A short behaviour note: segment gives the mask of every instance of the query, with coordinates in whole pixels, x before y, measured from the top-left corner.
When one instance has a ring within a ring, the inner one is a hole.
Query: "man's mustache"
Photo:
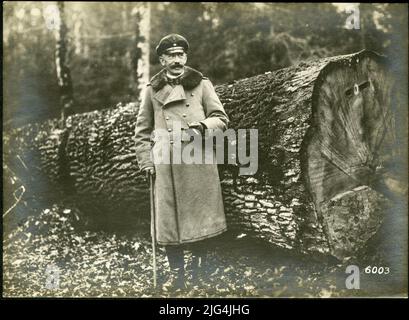
[[[172,68],[179,67],[183,67],[183,65],[179,63],[174,63],[176,64],[172,64],[171,67]]]

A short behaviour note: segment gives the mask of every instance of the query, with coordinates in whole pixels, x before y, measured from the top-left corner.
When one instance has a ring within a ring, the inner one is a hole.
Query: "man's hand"
[[[152,166],[150,166],[143,169],[143,170],[145,174],[146,179],[149,179],[149,175],[155,175],[155,168]]]
[[[188,124],[189,128],[195,130],[196,130],[201,134],[203,134],[204,133],[205,127],[202,123],[198,122],[192,122]]]

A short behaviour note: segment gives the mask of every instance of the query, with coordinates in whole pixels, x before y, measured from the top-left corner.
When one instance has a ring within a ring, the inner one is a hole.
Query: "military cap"
[[[187,40],[182,36],[177,34],[169,34],[161,39],[159,43],[156,48],[156,51],[158,55],[159,56],[166,52],[174,52],[180,50],[184,50],[182,51],[187,52],[189,48],[189,44]]]

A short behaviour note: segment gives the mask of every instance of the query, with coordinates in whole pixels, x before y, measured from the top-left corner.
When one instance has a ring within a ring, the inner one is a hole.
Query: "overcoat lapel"
[[[163,105],[173,89],[170,85],[167,84],[164,86],[154,94],[154,98]]]
[[[168,84],[167,84],[160,90],[154,95],[154,98],[159,101],[162,105],[162,107],[164,107],[170,103],[186,99],[186,97],[184,89],[182,85],[177,85],[173,87]]]
[[[167,106],[166,105],[176,101],[178,101],[186,99],[186,97],[184,89],[182,85],[177,85],[173,87],[173,88],[170,92],[164,103],[163,107]]]

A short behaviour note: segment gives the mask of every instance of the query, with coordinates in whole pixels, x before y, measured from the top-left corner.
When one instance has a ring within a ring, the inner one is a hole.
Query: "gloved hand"
[[[205,127],[202,123],[198,122],[192,122],[188,124],[190,130],[191,129],[199,131],[197,132],[195,133],[198,133],[203,134],[205,129]]]
[[[143,169],[143,170],[145,174],[146,179],[149,179],[149,175],[155,175],[155,168],[152,166],[150,166]]]

